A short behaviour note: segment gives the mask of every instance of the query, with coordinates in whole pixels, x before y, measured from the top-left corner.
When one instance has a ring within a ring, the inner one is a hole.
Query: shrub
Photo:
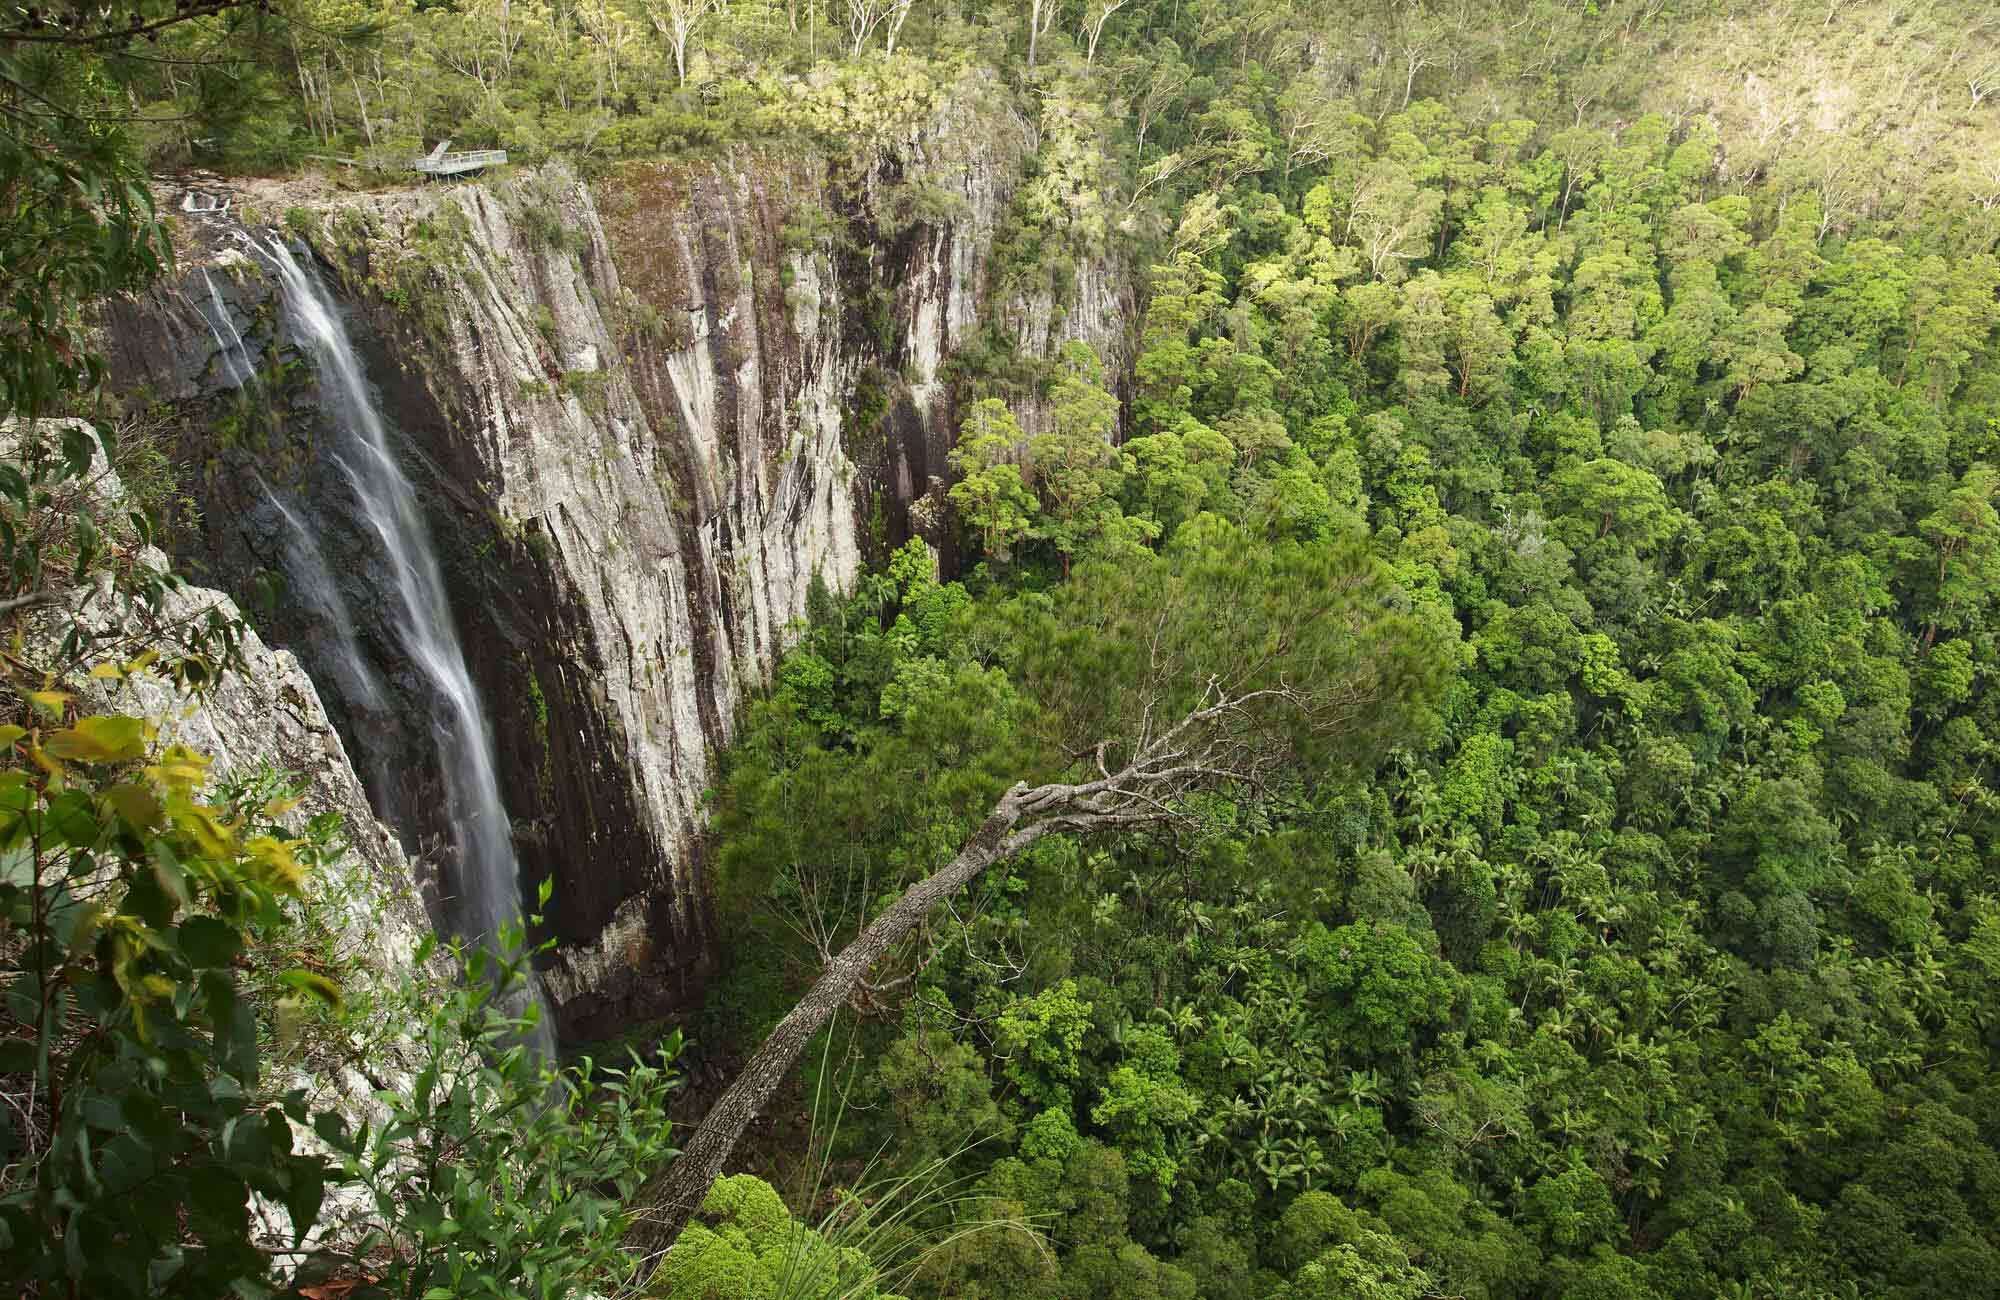
[[[695,1223],[689,1225],[662,1263],[647,1294],[667,1300],[900,1300],[876,1289],[876,1267],[865,1252],[795,1221],[773,1188],[753,1175],[738,1175],[719,1179],[708,1192]]]
[[[624,1207],[646,1176],[671,1155],[666,1105],[681,1036],[671,1035],[651,1062],[634,1055],[621,1069],[600,1070],[587,1057],[577,1069],[557,1071],[531,1045],[540,1010],[527,983],[528,957],[518,925],[504,931],[498,955],[481,948],[462,953],[466,978],[441,994],[413,982],[404,989],[404,1004],[380,1012],[415,1024],[420,1070],[406,1084],[378,1094],[387,1118],[351,1131],[338,1116],[321,1119],[319,1132],[343,1157],[345,1175],[369,1192],[375,1210],[358,1242],[327,1263],[375,1275],[386,1294],[413,1300],[423,1297],[563,1297],[585,1288],[609,1291],[628,1278],[638,1262],[620,1248],[628,1220]]]
[[[0,727],[8,770],[0,771],[0,847],[14,867],[0,884],[0,928],[10,934],[0,1026],[0,1084],[13,1104],[0,1108],[0,1161],[12,1166],[0,1188],[0,1281],[105,1298],[252,1293],[269,1266],[252,1239],[248,1201],[252,1191],[284,1204],[301,1236],[318,1217],[327,1170],[322,1158],[295,1150],[292,1125],[307,1119],[301,1092],[262,1102],[256,1008],[239,986],[236,966],[248,940],[271,926],[304,877],[293,846],[264,824],[261,812],[206,801],[201,795],[209,760],[177,745],[149,753],[150,729],[140,718],[103,715],[56,727],[67,696],[35,691],[31,725]],[[295,994],[331,1000],[338,994],[323,978],[300,968],[280,977]]]

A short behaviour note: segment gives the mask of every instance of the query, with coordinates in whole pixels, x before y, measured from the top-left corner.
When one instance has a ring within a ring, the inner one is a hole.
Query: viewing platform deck
[[[420,173],[433,176],[453,176],[507,163],[508,155],[505,149],[447,152],[443,145],[430,154],[413,162],[412,169]]]

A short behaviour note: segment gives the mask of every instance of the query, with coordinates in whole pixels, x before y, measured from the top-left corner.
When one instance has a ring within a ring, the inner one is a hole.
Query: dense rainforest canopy
[[[778,141],[850,150],[905,132],[965,93],[1001,97],[1032,123],[1036,151],[995,253],[995,276],[1073,293],[1080,261],[1122,259],[1143,276],[1129,372],[1082,343],[1045,362],[991,332],[951,362],[962,415],[949,496],[962,560],[944,581],[920,542],[849,592],[816,591],[796,647],[749,711],[712,795],[714,884],[731,954],[688,1027],[696,1053],[722,1064],[752,1050],[865,922],[946,866],[1015,782],[1081,778],[1153,706],[1146,619],[1169,604],[1214,650],[1291,655],[1299,646],[1268,611],[1361,573],[1370,604],[1346,626],[1367,652],[1300,657],[1299,673],[1381,664],[1392,706],[1251,770],[1174,790],[1159,818],[1049,835],[924,917],[847,997],[789,1100],[838,1094],[817,1139],[819,1182],[791,1197],[742,1174],[717,1185],[649,1285],[657,1295],[1216,1299],[1954,1297],[1984,1294],[2000,1271],[2000,17],[1972,0],[467,0],[239,7],[165,28],[156,43],[83,52],[2,44],[9,199],[1,238],[21,251],[67,247],[59,212],[35,204],[51,169],[196,166],[277,171],[312,154],[393,165],[446,137],[589,168]],[[11,408],[80,409],[60,325],[9,323]],[[825,1187],[883,1175],[927,1190],[885,1224],[841,1238],[855,1214]],[[128,242],[63,263],[71,298],[123,287],[149,269]],[[793,1191],[800,1163],[754,1137],[736,1165]],[[656,1148],[625,1147],[605,1183],[631,1197]],[[224,891],[233,916],[274,886],[253,873]],[[1162,601],[1183,574],[1240,595]]]

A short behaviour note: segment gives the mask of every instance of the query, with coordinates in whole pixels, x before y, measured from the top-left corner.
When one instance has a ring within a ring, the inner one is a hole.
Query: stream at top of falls
[[[255,248],[277,273],[285,312],[296,341],[312,358],[319,378],[322,407],[341,438],[334,460],[347,479],[385,557],[400,619],[398,634],[404,648],[431,688],[435,699],[430,724],[445,787],[449,828],[457,855],[450,893],[457,927],[469,942],[489,941],[521,917],[519,866],[513,845],[511,823],[499,787],[493,737],[481,699],[472,680],[447,597],[443,575],[412,486],[395,459],[380,406],[336,303],[316,272],[302,264],[283,240],[273,235]],[[554,1058],[553,1028],[546,1004],[528,1042],[546,1061]],[[529,996],[542,1003],[538,984],[529,972]]]

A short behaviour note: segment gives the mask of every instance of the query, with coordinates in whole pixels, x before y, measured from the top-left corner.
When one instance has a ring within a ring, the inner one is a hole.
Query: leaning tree
[[[1363,547],[1354,543],[1275,546],[1220,528],[1197,541],[1180,539],[1170,554],[1084,565],[1055,592],[1016,600],[1003,615],[1013,678],[1032,705],[1023,777],[1004,791],[948,863],[912,885],[827,958],[809,989],[774,1028],[693,1130],[685,1148],[642,1193],[632,1244],[655,1253],[669,1247],[695,1213],[748,1125],[768,1103],[811,1038],[851,999],[864,992],[876,965],[905,949],[936,911],[989,870],[1051,834],[1083,835],[1174,822],[1189,816],[1189,795],[1222,790],[1244,799],[1370,765],[1429,718],[1452,657],[1437,632],[1409,612],[1407,599]]]

